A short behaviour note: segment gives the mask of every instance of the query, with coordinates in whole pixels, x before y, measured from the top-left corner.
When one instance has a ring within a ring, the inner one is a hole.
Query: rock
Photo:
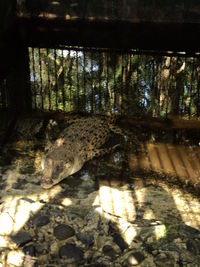
[[[24,259],[23,260],[23,265],[21,266],[26,267],[34,267],[36,262],[36,258],[29,255],[25,255]]]
[[[192,254],[196,255],[196,256],[200,254],[200,240],[187,240],[186,244],[187,250],[191,252]]]
[[[53,242],[55,243],[52,243],[50,247],[50,251],[52,255],[57,255],[59,250],[59,247],[57,242]]]
[[[200,235],[200,231],[190,226],[186,225],[181,225],[179,228],[179,232],[180,236],[186,237],[188,236],[192,236],[190,235],[195,236]]]
[[[79,248],[75,246],[77,245],[71,244],[67,244],[63,246],[62,246],[59,251],[59,254],[60,258],[66,259],[69,260],[69,263],[76,262],[76,263],[80,263],[83,259],[83,251]]]
[[[166,267],[173,267],[174,265],[174,261],[170,256],[169,258],[166,254],[162,253],[158,255],[155,260],[156,266],[161,267],[165,266]]]
[[[12,233],[13,225],[13,220],[11,216],[10,216],[8,212],[2,212],[0,215],[0,235],[8,235]]]
[[[40,263],[45,264],[50,261],[49,260],[49,259],[47,254],[42,254],[44,255],[39,255],[38,260]],[[42,264],[42,266],[43,266],[43,265]]]
[[[62,240],[66,239],[73,236],[75,233],[74,229],[73,228],[69,226],[64,224],[61,224],[57,226],[54,229],[54,235],[57,239]]]
[[[153,237],[148,237],[146,241],[146,244],[151,245],[153,243],[155,243],[155,238]]]
[[[25,174],[25,175],[34,173],[35,171],[34,167],[32,166],[27,166],[25,167],[21,167],[19,171],[20,171],[21,174]]]
[[[84,232],[86,233],[78,233],[77,236],[78,240],[80,240],[83,244],[87,245],[85,246],[87,247],[91,246],[94,242],[94,237],[92,233]]]
[[[42,243],[44,244],[41,243],[39,244],[35,244],[36,253],[39,254],[46,254],[44,253],[48,250],[48,246],[47,243]]]
[[[24,189],[25,185],[25,181],[23,179],[22,181],[20,180],[18,181],[12,185],[12,188],[15,189],[22,189],[20,190]]]
[[[122,251],[123,251],[128,248],[128,245],[124,240],[119,233],[114,233],[113,236],[113,241],[119,246]]]
[[[11,240],[19,246],[22,246],[27,243],[31,241],[32,239],[32,238],[28,232],[26,232],[20,231],[22,232],[18,232],[16,235],[12,236],[11,235]]]
[[[100,263],[96,263],[98,264],[92,264],[86,266],[88,267],[107,267],[107,265]]]
[[[40,216],[36,216],[38,217],[34,218],[34,223],[37,227],[41,227],[48,224],[50,221],[48,216],[42,215]]]
[[[36,256],[36,251],[35,246],[31,244],[32,245],[29,245],[23,248],[23,252],[27,255],[34,256],[32,257]]]
[[[102,250],[104,254],[104,255],[109,256],[109,257],[114,259],[116,255],[116,253],[114,249],[109,245],[105,245]]]
[[[129,255],[127,261],[128,266],[136,266],[140,264],[145,258],[143,254],[140,252],[134,252],[130,254]]]
[[[14,251],[9,251],[8,256],[7,254],[6,266],[14,266],[18,267],[23,266],[24,260],[24,255],[22,251],[18,250]]]
[[[92,264],[86,266],[88,267],[107,267],[107,265],[100,263],[95,263],[97,264]]]

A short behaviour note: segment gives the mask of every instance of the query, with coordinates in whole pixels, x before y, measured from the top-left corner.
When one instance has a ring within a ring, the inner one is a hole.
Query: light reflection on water
[[[82,180],[87,181],[90,179],[90,176],[88,172],[85,172],[81,177]]]
[[[115,163],[118,164],[120,161],[121,156],[119,152],[117,152],[115,153],[113,158]]]

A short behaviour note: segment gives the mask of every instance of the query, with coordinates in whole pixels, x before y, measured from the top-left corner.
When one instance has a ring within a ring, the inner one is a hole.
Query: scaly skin
[[[42,162],[43,174],[41,186],[46,189],[50,188],[61,181],[67,177],[80,170],[84,164],[86,162],[95,156],[99,156],[109,152],[116,147],[112,148],[100,149],[101,146],[106,142],[109,137],[111,131],[115,131],[112,122],[113,122],[113,118],[99,117],[95,117],[83,118],[73,122],[73,124],[68,127],[63,131],[59,137],[49,149],[49,150],[44,157]],[[116,133],[120,134],[120,130]]]

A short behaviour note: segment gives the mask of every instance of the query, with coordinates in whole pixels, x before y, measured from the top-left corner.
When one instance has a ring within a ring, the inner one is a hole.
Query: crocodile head
[[[76,160],[72,157],[68,157],[63,160],[55,159],[54,158],[47,155],[43,158],[42,162],[43,176],[40,184],[42,188],[47,189],[48,189],[57,184],[64,179],[72,174],[76,172],[81,168],[80,164],[77,164],[77,160]]]

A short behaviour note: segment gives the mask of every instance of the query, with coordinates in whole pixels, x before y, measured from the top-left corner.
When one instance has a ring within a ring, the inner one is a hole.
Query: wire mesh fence
[[[156,117],[166,117],[172,114],[190,118],[200,116],[200,57],[193,57],[162,55],[143,55],[137,54],[132,51],[125,53],[108,50],[94,49],[86,49],[66,47],[58,49],[34,48],[29,48],[30,64],[30,77],[32,92],[33,109],[52,110],[75,111],[82,111],[90,113],[106,113],[140,115],[148,115]]]

